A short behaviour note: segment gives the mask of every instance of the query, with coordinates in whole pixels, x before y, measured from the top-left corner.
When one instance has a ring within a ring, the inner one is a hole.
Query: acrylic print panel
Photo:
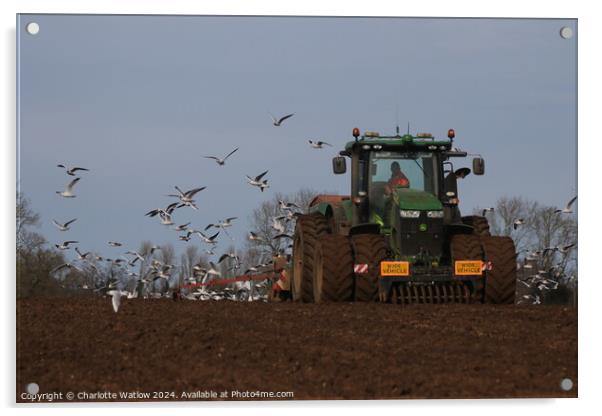
[[[17,401],[129,401],[573,397],[577,396],[576,95],[577,20],[565,19],[495,19],[60,15],[18,15]]]

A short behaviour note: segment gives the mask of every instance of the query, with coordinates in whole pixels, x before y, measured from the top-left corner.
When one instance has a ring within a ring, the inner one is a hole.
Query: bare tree
[[[40,222],[40,216],[31,209],[31,205],[29,199],[25,197],[22,193],[17,192],[16,197],[16,243],[17,253],[18,253],[25,248],[32,250],[39,248],[46,242],[42,236],[29,230],[30,227],[38,227]]]
[[[569,215],[558,212],[556,207],[547,206],[519,197],[502,197],[497,202],[492,213],[488,217],[492,234],[510,236],[514,240],[517,251],[517,257],[521,266],[519,273],[519,280],[528,280],[537,275],[558,281],[560,291],[551,295],[549,291],[537,294],[542,296],[557,297],[556,293],[566,292],[573,296],[571,291],[576,291],[576,277],[577,259],[577,249],[574,245],[577,240],[577,220],[575,215]],[[519,285],[519,294],[534,294],[535,288],[527,289],[525,285]],[[522,224],[514,226],[517,219],[521,220]],[[474,214],[481,215],[481,210],[477,209]],[[525,268],[525,264],[530,268]]]
[[[260,261],[261,258],[270,257],[286,251],[292,243],[292,239],[285,237],[274,239],[274,237],[280,234],[292,236],[296,222],[294,218],[277,218],[283,216],[287,213],[280,208],[279,201],[294,203],[301,209],[295,210],[301,213],[307,213],[312,199],[320,193],[307,188],[303,188],[296,192],[291,194],[276,193],[272,199],[264,202],[252,212],[250,220],[252,230],[260,239],[253,241],[248,241],[245,256],[247,260]],[[283,226],[284,232],[281,232],[276,229],[279,225]]]
[[[57,266],[65,262],[64,254],[52,248],[45,248],[46,239],[40,234],[30,229],[40,224],[40,216],[32,210],[29,200],[21,193],[17,193],[16,198],[16,251],[17,273],[17,296],[29,296],[37,294],[55,294],[62,293],[61,287],[58,281],[50,276],[50,272]]]
[[[491,233],[495,235],[511,236],[514,241],[516,247],[519,252],[531,245],[531,241],[533,227],[532,222],[534,220],[533,213],[539,209],[539,203],[527,200],[521,197],[501,197],[497,202],[493,214],[488,215]],[[524,224],[516,227],[514,225],[515,221],[520,219],[524,220]],[[474,214],[482,215],[481,209],[476,209]]]
[[[205,257],[199,254],[199,247],[195,245],[188,245],[185,251],[181,256],[180,283],[181,285],[184,279],[193,276],[194,272],[193,267],[198,264],[205,265],[207,264]]]
[[[173,264],[175,260],[176,254],[175,255],[175,250],[172,244],[169,243],[161,246],[161,250],[159,252],[158,259],[163,263],[166,265]]]

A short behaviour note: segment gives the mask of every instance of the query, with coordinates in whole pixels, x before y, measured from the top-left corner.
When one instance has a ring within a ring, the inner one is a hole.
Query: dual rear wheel
[[[376,234],[362,234],[349,237],[337,234],[331,234],[327,220],[320,214],[302,215],[298,220],[294,238],[293,257],[293,277],[291,287],[293,300],[307,302],[392,301],[404,293],[397,288],[393,289],[392,295],[379,293],[380,262],[387,259],[388,251],[384,236]],[[509,304],[514,303],[516,283],[516,261],[513,241],[508,237],[489,236],[485,233],[469,235],[456,235],[452,237],[450,251],[452,260],[470,260],[481,259],[492,264],[493,268],[485,273],[484,278],[478,281],[471,291],[473,301],[500,304]],[[354,273],[354,265],[367,265],[367,271]]]

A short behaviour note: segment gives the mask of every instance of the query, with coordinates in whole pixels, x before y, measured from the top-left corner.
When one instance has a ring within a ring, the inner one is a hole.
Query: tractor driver
[[[384,188],[385,195],[389,195],[393,193],[394,189],[397,187],[409,188],[410,184],[408,179],[402,171],[398,162],[396,161],[391,163],[391,177],[388,181]]]

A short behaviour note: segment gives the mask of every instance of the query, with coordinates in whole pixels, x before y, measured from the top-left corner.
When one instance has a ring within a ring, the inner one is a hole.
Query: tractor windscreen
[[[437,178],[433,153],[423,152],[407,153],[387,152],[384,151],[380,152],[373,152],[371,156],[370,167],[370,177],[371,193],[374,194],[380,192],[384,195],[390,192],[390,190],[396,187],[403,187],[432,193],[437,196],[437,186],[436,182]]]

